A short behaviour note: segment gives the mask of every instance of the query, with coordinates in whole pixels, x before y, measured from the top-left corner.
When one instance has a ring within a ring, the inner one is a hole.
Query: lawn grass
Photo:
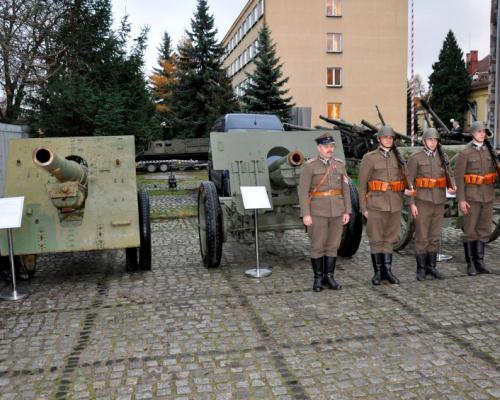
[[[151,220],[157,220],[175,218],[181,218],[196,217],[198,214],[197,205],[187,205],[189,206],[177,207],[172,209],[166,210],[156,210],[152,209],[150,215]]]

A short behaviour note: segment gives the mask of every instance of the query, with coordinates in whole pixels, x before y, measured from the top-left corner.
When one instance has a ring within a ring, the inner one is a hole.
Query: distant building
[[[257,35],[263,23],[268,25],[283,67],[283,75],[289,77],[288,87],[296,107],[312,108],[312,125],[326,123],[318,118],[320,114],[359,123],[362,118],[377,124],[378,120],[375,105],[379,106],[387,123],[403,133],[406,129],[407,42],[408,34],[408,6],[406,0],[249,0],[225,36],[222,43],[225,48],[224,63],[237,94],[243,95],[247,77],[246,72],[251,73],[255,67],[252,61],[258,50]]]
[[[489,87],[491,80],[489,69],[490,67],[490,55],[487,56],[480,60],[478,60],[478,50],[473,50],[466,54],[466,64],[468,73],[472,80],[471,89],[470,93],[467,99],[472,109],[478,120],[488,126],[489,96]],[[466,110],[465,117],[465,130],[469,127],[474,120],[471,112]]]

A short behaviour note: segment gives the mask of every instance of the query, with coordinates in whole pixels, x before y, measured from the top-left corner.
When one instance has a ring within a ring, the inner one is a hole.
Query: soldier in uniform
[[[340,289],[341,285],[334,279],[334,275],[336,264],[337,251],[342,237],[343,225],[349,222],[351,211],[351,202],[350,191],[344,163],[340,160],[333,157],[335,142],[331,133],[326,132],[314,140],[317,142],[318,157],[310,160],[306,163],[300,177],[298,192],[301,214],[311,241],[311,260],[314,277],[313,290],[317,292],[321,291],[323,283],[331,289]]]
[[[416,191],[415,197],[411,196],[411,212],[415,222],[415,249],[417,268],[416,277],[419,282],[425,280],[427,273],[438,279],[444,279],[444,276],[436,269],[437,254],[444,216],[444,208],[446,200],[446,186],[445,165],[437,150],[439,134],[435,128],[430,128],[425,130],[422,136],[424,148],[411,156],[408,162],[408,173],[409,179]],[[451,194],[455,193],[456,189],[453,179],[451,175],[453,189],[448,190]]]
[[[491,233],[491,225],[495,190],[494,186],[497,176],[493,159],[484,142],[486,137],[485,127],[482,123],[475,121],[470,128],[473,139],[458,156],[455,168],[455,175],[457,183],[457,196],[459,208],[463,215],[463,226],[464,230],[463,241],[468,275],[472,276],[478,273],[491,273],[484,263],[485,244],[488,240]]]
[[[380,285],[382,278],[393,284],[398,284],[399,280],[392,271],[392,261],[393,245],[397,241],[400,230],[400,220],[403,203],[402,196],[405,186],[397,157],[393,149],[395,134],[394,130],[386,124],[380,128],[376,135],[380,145],[376,150],[366,153],[362,159],[359,174],[360,209],[367,220],[366,231],[369,241],[374,272],[372,280],[373,285]]]

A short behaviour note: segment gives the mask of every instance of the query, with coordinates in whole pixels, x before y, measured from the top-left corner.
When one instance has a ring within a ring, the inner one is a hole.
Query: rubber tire
[[[222,212],[216,188],[214,183],[210,181],[205,181],[200,184],[198,192],[198,226],[200,247],[200,251],[204,265],[208,268],[214,268],[219,266],[221,261],[223,236],[222,231]]]
[[[160,164],[159,168],[161,172],[167,172],[168,170],[168,165],[166,164]]]
[[[153,173],[156,172],[157,169],[156,165],[152,164],[148,164],[146,167],[146,171],[149,173]]]
[[[220,195],[223,197],[231,197],[229,172],[228,170],[224,170],[221,177],[222,182],[221,183],[221,191]]]
[[[14,263],[16,276],[16,280],[27,281],[33,278],[35,274],[36,268],[36,264],[34,270],[29,270],[25,268],[18,256],[14,256]],[[10,261],[8,256],[0,256],[0,276],[4,281],[9,283],[12,282],[11,270]]]
[[[139,260],[138,265],[140,270],[151,270],[152,249],[151,236],[150,213],[149,195],[145,190],[141,189],[138,192],[139,225],[140,233],[140,246],[138,250],[139,256]]]
[[[351,200],[352,213],[349,222],[344,227],[341,242],[338,251],[338,255],[342,257],[351,257],[356,253],[359,248],[361,240],[363,227],[363,218],[359,204],[359,196],[356,187],[349,177],[349,185]]]
[[[394,251],[398,251],[403,249],[409,244],[412,239],[414,235],[415,227],[414,219],[412,218],[410,210],[408,205],[404,205],[401,214],[401,227],[400,234],[398,240],[393,247]]]

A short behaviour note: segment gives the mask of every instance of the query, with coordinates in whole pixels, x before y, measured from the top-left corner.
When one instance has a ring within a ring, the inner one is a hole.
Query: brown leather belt
[[[418,177],[420,178],[416,178],[416,187],[419,188],[445,188],[446,186],[446,179],[445,177],[435,178],[430,178]]]
[[[469,174],[465,174],[464,177],[464,182],[467,184],[473,184],[478,185],[485,184],[490,185],[495,183],[496,182],[497,174],[495,173],[490,173],[483,175]]]
[[[310,196],[315,197],[325,197],[342,195],[343,193],[342,189],[330,189],[332,190],[324,191],[320,191],[312,192],[311,191]]]
[[[384,192],[390,190],[395,192],[399,192],[404,191],[405,187],[404,181],[392,181],[388,182],[384,181],[373,180],[368,182],[368,187],[369,191],[380,191]]]

